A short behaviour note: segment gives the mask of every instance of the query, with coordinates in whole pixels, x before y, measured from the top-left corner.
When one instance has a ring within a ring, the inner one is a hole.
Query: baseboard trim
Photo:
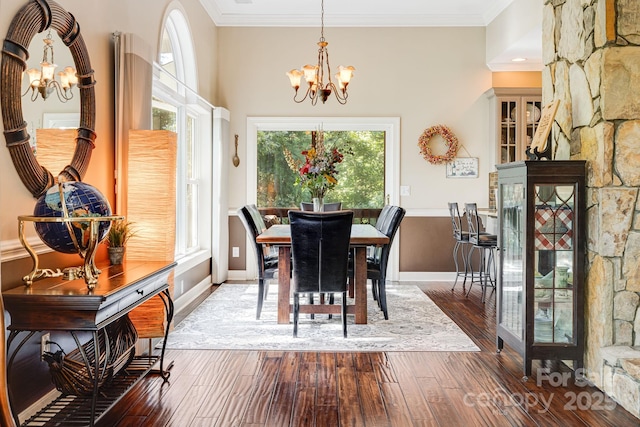
[[[399,282],[416,281],[454,281],[456,276],[456,272],[399,272]]]
[[[186,307],[197,298],[204,292],[208,290],[212,286],[211,277],[212,276],[208,276],[196,285],[182,295],[174,301],[174,309],[175,313],[178,313]]]
[[[58,390],[54,389],[50,391],[35,402],[18,415],[19,422],[22,424],[28,419],[36,414],[40,410],[48,404],[58,398],[61,394]]]

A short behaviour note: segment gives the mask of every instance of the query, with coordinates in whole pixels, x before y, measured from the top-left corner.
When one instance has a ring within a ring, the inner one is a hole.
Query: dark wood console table
[[[101,388],[97,386],[102,367],[99,358],[95,357],[95,366],[87,366],[87,370],[94,369],[95,386],[91,395],[87,396],[62,395],[23,423],[23,426],[36,426],[92,425],[141,378],[145,375],[159,362],[159,373],[167,381],[169,374],[163,367],[166,339],[174,310],[169,288],[169,278],[175,266],[175,262],[139,261],[103,268],[94,289],[89,290],[83,279],[65,280],[59,277],[39,280],[29,287],[22,286],[3,292],[4,306],[11,316],[7,346],[9,358],[7,367],[10,397],[11,393],[11,368],[16,355],[28,340],[38,331],[69,331],[79,345],[76,333],[85,332],[92,334],[95,349],[99,346],[99,334],[106,326],[128,314],[133,309],[156,295],[161,297],[166,309],[167,325],[160,356],[135,356],[128,366]],[[12,345],[21,334],[25,336],[12,350]]]

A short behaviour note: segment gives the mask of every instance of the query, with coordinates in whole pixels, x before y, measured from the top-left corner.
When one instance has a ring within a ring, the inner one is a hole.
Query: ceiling
[[[486,26],[515,0],[325,0],[324,23],[326,27],[414,27],[437,26]],[[217,26],[250,26],[273,27],[282,26],[319,27],[321,4],[319,0],[199,0]],[[500,57],[487,64],[492,71],[525,71],[538,68],[541,61],[541,28],[509,46]],[[530,64],[516,63],[510,64],[512,57],[527,57]]]
[[[352,27],[375,26],[486,26],[514,0],[325,0],[325,26],[347,26]],[[211,17],[218,26],[319,26],[321,5],[319,0],[200,0]]]

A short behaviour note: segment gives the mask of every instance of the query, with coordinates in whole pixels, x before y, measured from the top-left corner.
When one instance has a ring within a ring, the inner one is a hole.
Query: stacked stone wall
[[[606,391],[608,383],[615,383],[611,378],[602,378],[616,370],[611,367],[603,369],[611,360],[602,349],[616,347],[640,350],[640,202],[637,197],[640,186],[640,0],[545,0],[543,18],[543,104],[559,99],[560,104],[552,131],[555,159],[587,159],[587,182],[588,248],[585,318],[586,342],[585,362],[589,378]],[[632,412],[639,415],[637,397]],[[632,394],[639,397],[638,381]],[[618,390],[616,398],[623,400]]]

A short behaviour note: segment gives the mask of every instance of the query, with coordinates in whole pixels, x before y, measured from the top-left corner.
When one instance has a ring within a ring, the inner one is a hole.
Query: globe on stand
[[[39,198],[34,209],[34,217],[55,217],[66,218],[111,216],[111,208],[109,202],[94,186],[81,182],[64,182],[50,188],[44,195]],[[90,239],[90,222],[75,222],[34,222],[36,232],[46,245],[57,251],[72,254],[77,253],[83,256],[88,247]],[[111,221],[100,221],[97,239],[98,243],[105,238],[110,227]]]

